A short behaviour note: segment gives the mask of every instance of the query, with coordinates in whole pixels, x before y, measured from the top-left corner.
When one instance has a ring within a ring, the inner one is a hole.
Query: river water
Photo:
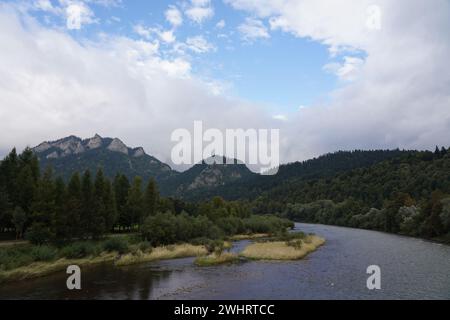
[[[43,278],[0,286],[0,299],[198,299],[202,300],[221,299],[402,299],[450,299],[450,246],[438,244],[418,239],[371,231],[329,226],[305,224],[296,224],[296,230],[319,235],[326,238],[327,244],[303,260],[287,262],[243,261],[234,264],[212,267],[195,267],[192,258],[156,262],[120,268],[109,265],[96,266],[82,271],[82,290],[73,292],[66,290],[66,276],[64,272]],[[368,290],[366,285],[367,277],[366,270],[369,265],[378,265],[381,269],[381,290]],[[240,252],[250,241],[241,241],[235,244],[233,251]]]

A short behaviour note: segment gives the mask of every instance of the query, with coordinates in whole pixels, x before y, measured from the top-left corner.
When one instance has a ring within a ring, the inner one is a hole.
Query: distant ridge
[[[138,175],[145,180],[153,177],[158,183],[158,187],[162,195],[188,200],[197,200],[208,199],[217,195],[221,196],[228,200],[246,199],[251,200],[273,190],[301,185],[306,181],[332,178],[340,174],[356,169],[370,167],[378,163],[403,156],[413,155],[418,151],[386,150],[370,150],[340,151],[324,155],[310,160],[281,165],[276,175],[270,176],[259,175],[250,171],[246,165],[236,160],[231,161],[221,156],[214,156],[204,160],[182,173],[172,170],[170,166],[147,154],[142,147],[130,148],[118,138],[104,138],[97,134],[93,138],[83,139],[76,136],[71,136],[57,140],[44,142],[32,149],[39,158],[42,169],[52,165],[56,174],[68,180],[74,172],[83,172],[87,170],[95,172],[101,167],[106,176],[112,179],[119,173],[124,174],[131,180]]]
[[[136,176],[140,176],[146,179],[153,177],[157,180],[161,180],[178,173],[170,168],[170,166],[147,154],[142,147],[130,148],[118,138],[104,138],[97,134],[93,138],[83,139],[76,136],[70,136],[54,141],[46,141],[31,149],[38,156],[42,168],[52,166],[57,174],[67,179],[75,172],[83,172],[86,170],[97,171],[98,168],[102,168],[107,176],[112,178],[118,173],[124,174],[131,179]]]
[[[138,175],[144,179],[155,178],[162,194],[184,198],[192,193],[200,193],[241,180],[245,180],[254,175],[242,162],[218,156],[214,156],[205,160],[186,171],[181,173],[171,169],[171,167],[152,156],[147,154],[142,147],[130,148],[118,138],[104,138],[97,134],[93,138],[83,139],[72,135],[58,140],[43,142],[31,150],[39,157],[41,168],[44,169],[50,166],[54,169],[56,175],[68,180],[74,172],[84,173],[87,169],[94,173],[101,167],[106,176],[112,179],[119,173],[127,176],[130,181]]]

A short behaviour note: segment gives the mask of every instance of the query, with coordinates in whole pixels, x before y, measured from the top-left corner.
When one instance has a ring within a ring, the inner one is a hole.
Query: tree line
[[[55,240],[97,238],[117,228],[125,230],[130,229],[142,223],[145,217],[156,213],[157,206],[162,204],[159,200],[155,181],[150,179],[143,190],[143,180],[138,176],[130,183],[126,177],[118,174],[112,183],[103,173],[102,169],[98,170],[94,177],[88,169],[81,175],[76,171],[66,185],[62,178],[54,176],[52,168],[48,168],[41,174],[37,157],[30,149],[25,149],[19,156],[14,148],[0,164],[0,232],[15,230],[17,240],[26,237],[38,242],[50,239]]]
[[[435,152],[412,152],[389,160],[383,161],[367,168],[360,168],[341,173],[332,177],[313,179],[290,179],[262,194],[253,203],[255,213],[268,212],[276,213],[281,216],[298,221],[355,227],[429,238],[437,238],[450,242],[450,149],[436,147]]]
[[[150,179],[145,183],[141,177],[135,177],[131,182],[124,174],[117,174],[112,181],[105,176],[102,169],[98,169],[94,177],[88,169],[81,175],[76,171],[67,183],[60,177],[55,177],[51,166],[41,173],[38,158],[30,149],[25,149],[19,156],[14,148],[0,163],[0,233],[15,232],[16,239],[27,239],[36,244],[66,242],[76,240],[98,239],[109,233],[118,232],[140,232],[144,239],[155,245],[171,243],[199,238],[218,239],[228,235],[252,232],[277,232],[293,226],[291,222],[275,217],[257,217],[252,215],[252,208],[248,202],[240,201],[225,201],[218,196],[209,201],[191,203],[180,200],[160,196],[155,179]]]

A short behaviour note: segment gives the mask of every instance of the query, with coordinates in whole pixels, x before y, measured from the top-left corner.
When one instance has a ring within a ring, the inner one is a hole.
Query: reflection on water
[[[312,232],[327,238],[326,245],[303,260],[288,262],[243,261],[230,265],[202,268],[194,266],[192,258],[158,262],[120,268],[116,268],[108,264],[82,270],[82,291],[70,292],[65,287],[66,275],[63,273],[40,279],[6,285],[0,287],[0,298],[25,299],[352,299],[450,299],[450,247],[421,240],[377,232],[319,225],[296,224],[296,228],[308,233]],[[370,291],[366,288],[367,266],[376,264],[380,266],[382,271],[382,290]],[[232,249],[236,252],[241,251],[249,242],[241,241]]]

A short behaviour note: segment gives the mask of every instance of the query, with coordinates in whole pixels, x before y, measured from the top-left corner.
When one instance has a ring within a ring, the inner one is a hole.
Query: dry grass
[[[270,235],[268,234],[243,234],[241,235],[235,235],[231,237],[230,236],[230,240],[234,241],[247,240],[251,240],[270,237]]]
[[[30,265],[7,271],[0,272],[0,283],[5,282],[13,281],[17,281],[36,278],[48,275],[57,272],[64,270],[70,265],[87,266],[113,261],[117,257],[117,253],[104,253],[96,257],[91,257],[80,259],[67,259],[63,258],[56,261],[50,262],[41,262],[30,264]]]
[[[212,266],[217,265],[234,262],[238,259],[239,259],[238,255],[231,253],[223,253],[219,255],[216,254],[212,254],[207,256],[202,256],[198,257],[195,261],[196,266]]]
[[[178,258],[191,257],[195,257],[207,254],[207,249],[203,246],[196,246],[189,244],[182,244],[180,245],[175,245],[153,248],[150,253],[144,253],[139,250],[135,253],[130,253],[122,256],[114,263],[118,266],[123,266],[147,262],[159,260],[165,260]]]
[[[233,247],[233,243],[229,241],[224,241],[223,248],[226,250],[228,250],[232,248]]]
[[[304,258],[305,256],[314,251],[325,243],[325,239],[321,238],[317,236],[308,236],[303,242],[300,248],[296,248],[292,246],[290,246],[285,242],[278,241],[276,242],[265,242],[255,243],[247,246],[241,254],[242,256],[250,259],[265,260],[296,260]]]

